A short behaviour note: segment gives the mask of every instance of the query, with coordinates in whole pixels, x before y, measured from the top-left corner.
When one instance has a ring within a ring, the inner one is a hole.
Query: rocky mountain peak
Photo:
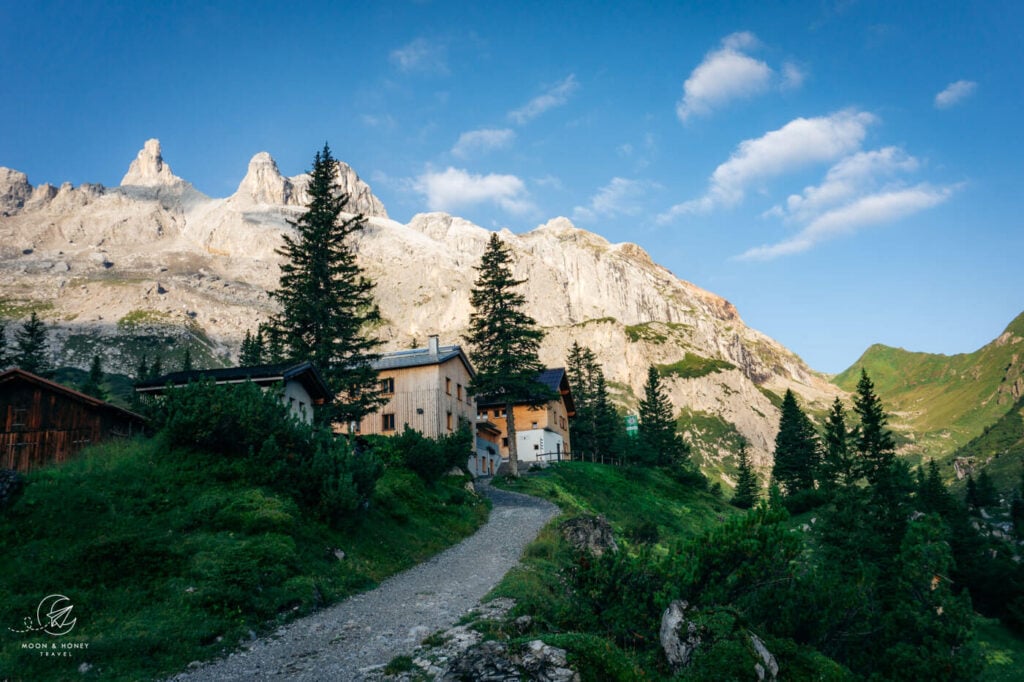
[[[249,163],[247,172],[232,199],[259,204],[280,205],[294,204],[294,188],[292,182],[281,174],[275,161],[269,153],[264,151],[254,155]]]
[[[160,142],[156,139],[148,139],[130,166],[128,171],[122,179],[121,186],[144,186],[149,187],[170,186],[183,184],[186,182],[173,174],[169,165],[165,163],[162,157]]]
[[[0,167],[0,215],[9,215],[20,210],[31,196],[33,189],[29,182],[26,174],[6,167]]]

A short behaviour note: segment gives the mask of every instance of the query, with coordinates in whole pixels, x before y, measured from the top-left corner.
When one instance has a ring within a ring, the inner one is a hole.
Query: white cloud
[[[865,194],[877,187],[881,180],[890,178],[900,173],[913,173],[920,165],[918,160],[899,148],[890,146],[877,150],[858,152],[839,161],[828,172],[823,182],[819,185],[805,188],[802,194],[792,195],[787,199],[785,208],[778,206],[772,209],[771,213],[792,220],[807,222],[832,207],[848,201],[856,196]]]
[[[935,108],[943,109],[952,107],[973,94],[977,86],[976,82],[964,80],[959,80],[950,84],[935,96],[934,101]]]
[[[480,129],[462,133],[450,153],[461,158],[466,158],[475,154],[508,147],[515,138],[515,132],[510,129]]]
[[[610,182],[599,190],[590,200],[589,205],[575,207],[573,213],[573,219],[582,222],[592,221],[600,217],[611,217],[619,215],[636,215],[642,211],[641,200],[652,185],[646,182],[618,177],[614,177]]]
[[[778,243],[750,249],[737,257],[742,260],[768,260],[805,251],[818,243],[843,234],[849,234],[870,226],[891,222],[935,206],[944,202],[951,196],[954,188],[936,188],[924,183],[914,187],[881,192],[861,197],[845,205],[822,213],[797,234]]]
[[[704,196],[676,205],[657,218],[659,222],[666,223],[683,214],[708,212],[720,206],[737,204],[744,198],[746,187],[761,179],[783,175],[811,165],[833,161],[859,148],[866,134],[868,126],[877,120],[873,114],[852,110],[844,110],[824,117],[794,119],[781,128],[767,133],[761,137],[741,142],[728,160],[717,167],[710,177],[708,190]]]
[[[451,212],[460,208],[485,203],[492,203],[511,213],[520,214],[533,210],[533,206],[528,199],[525,185],[521,179],[513,175],[488,174],[484,175],[471,174],[465,170],[449,167],[443,172],[429,171],[416,178],[413,182],[413,189],[426,197],[430,210]]]
[[[391,62],[403,72],[421,72],[448,74],[447,50],[444,44],[432,42],[422,37],[414,40],[402,47],[392,51],[389,56]]]
[[[531,100],[523,106],[508,113],[510,119],[521,125],[533,119],[551,109],[565,104],[569,98],[579,87],[574,74],[570,74],[563,80],[551,87],[545,92]]]
[[[706,115],[730,101],[758,95],[776,86],[782,89],[798,88],[803,83],[804,75],[796,65],[789,63],[785,64],[781,75],[763,61],[754,58],[743,51],[758,48],[759,42],[753,33],[741,32],[724,37],[721,47],[706,54],[704,59],[691,73],[683,85],[684,93],[676,108],[677,115],[684,123],[693,115]]]

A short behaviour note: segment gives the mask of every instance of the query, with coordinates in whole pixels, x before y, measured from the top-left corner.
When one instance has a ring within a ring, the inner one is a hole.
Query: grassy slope
[[[972,353],[950,356],[912,352],[880,345],[871,346],[852,367],[835,377],[834,383],[847,391],[854,391],[862,368],[866,369],[887,409],[893,416],[893,427],[914,434],[915,439],[905,451],[913,464],[925,458],[947,459],[958,448],[980,434],[984,428],[1001,418],[1014,402],[1010,387],[1024,375],[1024,313],[1009,325],[1001,338]]]
[[[651,679],[631,653],[619,649],[614,643],[589,633],[561,632],[552,623],[571,596],[566,590],[562,572],[573,562],[572,553],[558,531],[558,524],[566,518],[583,513],[604,515],[613,527],[617,540],[628,549],[631,533],[646,522],[656,524],[660,541],[654,551],[664,551],[677,540],[697,536],[739,511],[711,495],[677,483],[661,471],[641,468],[622,468],[568,461],[501,486],[545,498],[559,505],[563,513],[543,530],[537,539],[527,547],[520,565],[509,572],[489,596],[514,598],[518,603],[513,615],[531,614],[536,629],[524,639],[540,637],[550,644],[567,649],[570,661],[581,673],[584,681],[595,681]]]
[[[981,434],[954,452],[954,457],[967,459],[986,469],[999,490],[1005,493],[1020,485],[1022,468],[1024,468],[1024,398],[1022,398],[996,422],[986,427]],[[965,488],[965,483],[961,482],[956,489]]]
[[[140,680],[166,675],[195,660],[215,657],[257,632],[371,586],[387,576],[413,565],[474,531],[486,518],[487,506],[462,490],[462,478],[451,478],[430,489],[408,470],[390,469],[378,483],[370,508],[361,521],[346,530],[334,530],[308,518],[290,499],[238,481],[231,468],[199,467],[194,456],[164,450],[156,439],[99,446],[73,463],[32,473],[24,496],[0,518],[0,678]],[[54,639],[9,632],[35,611],[41,597],[57,592],[70,597],[78,623],[60,642],[88,642],[89,648],[68,658],[45,658],[20,648],[22,643]],[[76,671],[83,662],[94,666],[86,676]],[[335,556],[334,549],[346,552],[343,561]]]

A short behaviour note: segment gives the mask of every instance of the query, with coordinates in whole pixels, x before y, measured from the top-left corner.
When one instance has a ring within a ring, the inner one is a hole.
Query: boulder
[[[611,526],[603,515],[586,515],[570,519],[561,524],[560,529],[563,536],[570,545],[578,552],[584,552],[600,557],[606,551],[617,552],[619,548],[614,538]]]
[[[766,680],[773,682],[778,679],[779,666],[774,656],[767,648],[763,642],[757,635],[751,634],[750,639],[756,653],[760,661],[755,663],[755,672],[758,679],[762,682]]]
[[[689,607],[688,602],[681,600],[673,600],[664,612],[661,621],[659,639],[667,660],[673,671],[677,671],[689,664],[692,654],[701,644],[701,638],[697,625],[686,617],[686,612]]]

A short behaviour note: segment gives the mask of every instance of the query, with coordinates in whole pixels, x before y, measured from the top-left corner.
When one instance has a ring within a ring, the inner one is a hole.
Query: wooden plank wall
[[[0,468],[10,468],[25,472],[45,465],[67,461],[87,445],[101,441],[105,435],[130,431],[132,427],[101,409],[73,399],[66,395],[32,384],[8,385],[4,387],[0,403]]]

